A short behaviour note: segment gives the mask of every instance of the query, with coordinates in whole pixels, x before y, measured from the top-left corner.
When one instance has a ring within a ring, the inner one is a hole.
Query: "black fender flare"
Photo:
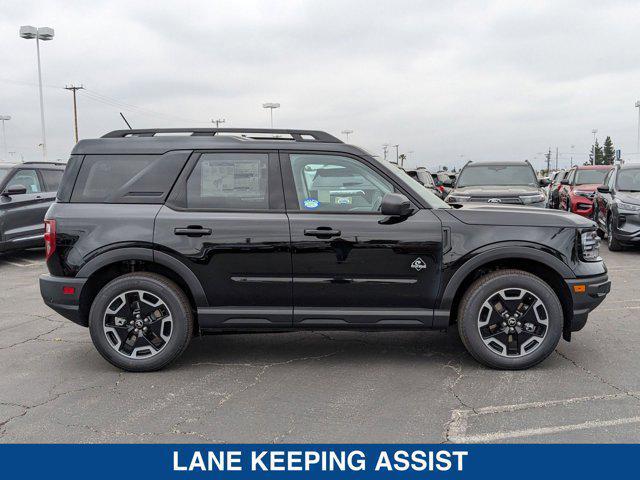
[[[205,307],[209,306],[203,287],[196,275],[183,263],[174,257],[166,253],[157,251],[150,248],[130,247],[126,247],[108,251],[97,256],[92,259],[79,270],[76,276],[78,278],[88,278],[94,273],[100,269],[110,264],[122,261],[131,260],[140,260],[158,264],[170,269],[177,273],[185,282],[189,288],[194,299],[197,307]]]
[[[447,311],[447,317],[452,305],[456,294],[460,286],[466,277],[474,270],[483,265],[496,260],[507,259],[521,259],[534,261],[546,265],[565,279],[575,278],[575,273],[562,261],[553,255],[541,250],[536,245],[529,246],[520,245],[518,246],[499,246],[483,252],[475,256],[467,261],[456,271],[447,284],[441,297],[439,311]]]

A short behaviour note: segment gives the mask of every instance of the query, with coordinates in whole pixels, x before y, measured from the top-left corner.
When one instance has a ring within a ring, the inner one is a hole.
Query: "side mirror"
[[[396,216],[407,217],[411,212],[411,204],[408,198],[402,194],[394,193],[388,193],[383,196],[381,207],[381,211],[382,215],[391,216]]]
[[[569,181],[567,180],[563,180],[559,183],[561,183],[561,185],[569,185]]]
[[[547,178],[541,178],[539,181],[539,186],[544,187],[545,187],[551,184],[551,181]]]
[[[27,189],[25,186],[21,185],[13,185],[11,186],[6,188],[2,193],[3,196],[11,197],[11,196],[15,195],[26,194],[27,193]]]
[[[609,193],[610,193],[610,188],[606,185],[601,185],[597,187],[597,191],[604,194]]]

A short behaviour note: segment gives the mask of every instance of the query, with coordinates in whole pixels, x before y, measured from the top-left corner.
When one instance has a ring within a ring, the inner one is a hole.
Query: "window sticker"
[[[306,198],[303,202],[303,206],[307,209],[313,210],[319,207],[320,206],[320,202],[316,199],[312,198]]]
[[[237,196],[260,191],[260,185],[262,178],[262,172],[260,160],[254,160],[234,161],[223,162],[211,160],[202,161],[202,169],[201,188],[202,196],[227,196],[232,195]]]

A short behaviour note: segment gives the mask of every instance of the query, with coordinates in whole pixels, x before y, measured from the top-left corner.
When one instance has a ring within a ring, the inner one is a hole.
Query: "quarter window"
[[[202,155],[195,166],[187,181],[187,208],[219,209],[230,210],[264,210],[269,209],[268,174],[268,154],[213,153]]]
[[[36,171],[32,169],[26,169],[17,171],[14,175],[9,181],[5,187],[9,187],[19,185],[26,187],[27,193],[40,193],[42,190]]]
[[[40,172],[44,182],[45,186],[47,192],[55,192],[57,191],[63,175],[63,170],[41,170]]]
[[[299,207],[303,211],[311,212],[315,211],[324,212],[379,212],[383,195],[394,191],[393,185],[369,167],[354,159],[342,156],[306,154],[292,154],[290,157]]]

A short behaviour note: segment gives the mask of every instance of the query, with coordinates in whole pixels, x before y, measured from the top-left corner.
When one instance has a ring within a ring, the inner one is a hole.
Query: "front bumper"
[[[619,210],[617,216],[618,217],[613,217],[617,220],[613,226],[615,238],[622,243],[631,245],[640,243],[640,214],[636,212],[630,212]]]
[[[572,196],[570,200],[571,206],[571,212],[588,218],[592,218],[594,213],[594,207],[593,200],[590,198],[582,196]]]
[[[64,317],[78,324],[87,327],[87,319],[80,315],[79,306],[80,296],[83,288],[87,280],[86,278],[76,278],[58,277],[45,274],[39,277],[40,291],[45,304]],[[65,291],[70,292],[72,288],[74,293],[64,293],[64,287],[67,287]]]
[[[573,317],[568,327],[570,332],[579,331],[585,326],[589,313],[602,303],[611,288],[611,283],[606,273],[598,276],[572,279],[567,279],[566,282],[572,295],[573,305]]]

